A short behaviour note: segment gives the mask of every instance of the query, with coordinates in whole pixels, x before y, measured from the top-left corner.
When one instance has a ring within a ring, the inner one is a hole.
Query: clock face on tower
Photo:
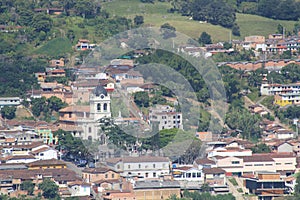
[[[102,99],[105,97],[102,93],[100,96],[101,100]]]

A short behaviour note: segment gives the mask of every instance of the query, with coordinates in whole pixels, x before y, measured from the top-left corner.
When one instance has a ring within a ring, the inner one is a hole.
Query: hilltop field
[[[207,32],[212,38],[213,42],[226,41],[233,39],[238,39],[243,40],[245,36],[254,35],[262,35],[267,36],[270,34],[277,32],[278,23],[285,27],[286,33],[293,31],[296,21],[275,20],[255,15],[236,13],[237,18],[236,22],[240,28],[240,37],[234,36],[231,34],[231,30],[220,26],[207,23],[202,23],[192,20],[187,16],[183,16],[179,13],[171,13],[167,11],[172,7],[170,3],[157,1],[153,4],[149,3],[141,3],[140,0],[114,0],[101,3],[102,9],[108,12],[113,19],[114,16],[125,17],[133,21],[135,16],[140,15],[144,17],[144,23],[142,26],[149,27],[147,26],[159,27],[165,23],[168,23],[176,28],[176,30],[197,40],[202,32]],[[53,28],[55,39],[50,38],[34,47],[27,44],[27,53],[34,55],[44,55],[53,58],[53,57],[70,56],[70,54],[75,54],[72,48],[76,43],[78,39],[83,38],[89,39],[93,43],[98,43],[113,35],[103,35],[103,31],[99,34],[98,28],[102,29],[106,26],[101,26],[101,22],[97,23],[90,19],[85,19],[79,16],[56,16],[52,15],[51,17],[53,21]],[[126,31],[125,25],[120,25],[117,30],[121,30],[123,26]],[[114,25],[111,25],[111,28],[118,32]],[[74,36],[70,42],[70,34]]]
[[[124,0],[122,1],[116,1],[106,2],[102,4],[102,8],[107,11],[112,15],[124,16],[133,19],[137,15],[141,15],[144,17],[145,25],[149,25],[159,27],[165,23],[169,23],[176,28],[176,30],[194,38],[198,38],[201,33],[205,31],[211,35],[214,41],[228,41],[230,37],[230,29],[227,29],[220,26],[204,23],[200,23],[196,21],[191,20],[187,17],[176,13],[168,13],[168,9],[172,7],[169,2],[155,2],[155,4],[141,3],[140,0]],[[276,33],[278,24],[283,25],[287,31],[292,31],[296,21],[275,20],[255,15],[243,14],[237,13],[237,23],[240,27],[241,37],[232,37],[232,39],[241,39],[249,35],[262,35],[266,36],[272,33]]]

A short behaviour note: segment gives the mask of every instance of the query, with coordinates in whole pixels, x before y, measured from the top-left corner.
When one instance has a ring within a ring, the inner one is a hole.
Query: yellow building
[[[112,180],[119,179],[120,177],[119,173],[118,173],[111,169],[104,167],[100,167],[102,168],[87,168],[82,171],[82,177],[87,183],[91,183],[102,180]]]
[[[274,104],[278,105],[282,107],[289,105],[291,105],[295,103],[295,100],[288,97],[288,95],[286,98],[286,95],[275,95],[274,98]]]
[[[54,159],[51,159],[47,160],[40,160],[33,162],[32,162],[27,165],[29,170],[42,169],[56,169],[67,168],[66,163],[60,160]]]
[[[38,127],[36,130],[36,131],[39,135],[42,139],[43,137],[43,142],[48,145],[58,144],[58,136],[54,136],[54,135],[51,130],[51,129],[44,127]]]

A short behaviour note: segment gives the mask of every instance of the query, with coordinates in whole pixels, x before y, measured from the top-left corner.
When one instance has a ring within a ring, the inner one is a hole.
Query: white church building
[[[105,139],[105,135],[100,131],[99,122],[101,118],[111,118],[111,102],[110,95],[108,91],[109,89],[104,88],[102,85],[98,85],[90,94],[89,99],[89,105],[75,105],[64,108],[59,111],[59,120],[60,128],[64,130],[72,133],[74,137],[79,137],[86,140],[100,140],[103,144],[106,143]]]

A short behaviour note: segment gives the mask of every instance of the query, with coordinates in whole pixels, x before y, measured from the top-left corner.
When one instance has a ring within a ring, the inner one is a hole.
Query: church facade
[[[67,131],[71,132],[75,137],[79,137],[85,140],[100,140],[104,144],[106,143],[106,139],[104,134],[100,131],[99,122],[101,118],[111,118],[111,102],[110,95],[104,87],[99,85],[90,93],[89,100],[89,105],[74,105],[64,108],[59,111],[59,120],[60,128]]]

